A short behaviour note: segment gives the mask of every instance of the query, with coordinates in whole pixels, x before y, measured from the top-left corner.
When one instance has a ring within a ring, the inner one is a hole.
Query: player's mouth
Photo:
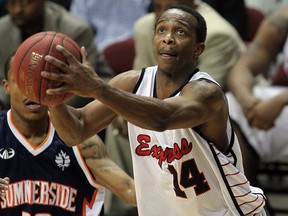
[[[30,101],[26,101],[25,103],[26,107],[33,111],[39,110],[42,106],[41,104],[35,102],[28,100]]]
[[[159,56],[160,54],[161,58],[166,59],[173,59],[177,57],[177,53],[175,51],[169,50],[162,50],[159,52]]]

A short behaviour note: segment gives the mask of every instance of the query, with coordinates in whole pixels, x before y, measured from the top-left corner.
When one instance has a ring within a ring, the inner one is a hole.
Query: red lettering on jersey
[[[163,150],[162,146],[157,146],[155,145],[150,148],[149,149],[149,144],[151,140],[150,136],[141,134],[137,138],[138,143],[139,141],[139,145],[137,146],[135,151],[137,155],[142,156],[149,156],[151,155],[152,157],[157,159],[158,161],[159,166],[161,167],[163,162],[166,161],[169,163],[173,162],[174,160],[178,160],[182,158],[182,157],[192,151],[192,145],[191,141],[190,144],[186,138],[182,138],[181,140],[181,144],[175,143],[173,144],[173,148],[168,147]]]
[[[140,135],[137,137],[137,141],[138,141],[140,145],[136,148],[136,153],[142,156],[146,156],[150,155],[150,150],[144,150],[144,149],[149,147],[149,144],[148,145],[147,142],[149,143],[151,141],[150,137],[146,135]]]

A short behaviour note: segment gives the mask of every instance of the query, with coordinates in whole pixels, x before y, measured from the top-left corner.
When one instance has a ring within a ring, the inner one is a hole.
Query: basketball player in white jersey
[[[84,48],[82,48],[83,63],[79,62],[61,46],[57,48],[67,59],[68,63],[62,62],[50,56],[45,57],[47,61],[62,70],[64,74],[55,74],[48,72],[42,72],[42,76],[52,80],[60,80],[64,82],[63,86],[56,89],[51,89],[46,92],[52,95],[70,91],[83,96],[90,96],[97,99],[81,109],[75,109],[64,104],[50,108],[52,120],[66,144],[73,146],[106,127],[118,114],[128,121],[129,137],[133,164],[138,211],[140,216],[175,216],[266,215],[264,209],[265,201],[261,189],[252,187],[244,174],[240,147],[229,120],[228,105],[224,94],[220,86],[206,72],[202,72],[196,68],[196,60],[205,48],[206,24],[202,16],[193,9],[179,5],[175,5],[164,12],[156,22],[154,36],[154,49],[158,65],[146,68],[141,71],[130,71],[120,74],[111,80],[109,84],[103,82],[94,72]]]
[[[94,135],[79,146],[80,150],[77,146],[71,148],[64,144],[57,134],[51,123],[47,107],[33,102],[23,95],[14,80],[11,66],[10,58],[6,65],[5,78],[3,81],[3,86],[6,92],[10,97],[11,108],[6,112],[0,112],[0,178],[0,216],[10,216],[19,215],[23,216],[50,215],[64,216],[103,215],[104,191],[103,185],[133,206],[136,206],[134,183],[133,179],[117,166],[108,156],[104,145],[98,136]]]

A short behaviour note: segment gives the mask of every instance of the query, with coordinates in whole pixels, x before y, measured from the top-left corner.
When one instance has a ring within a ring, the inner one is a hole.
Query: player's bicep
[[[174,110],[170,120],[170,128],[189,128],[197,126],[206,122],[213,118],[221,108],[224,100],[223,93],[219,86],[214,83],[210,83],[207,85],[208,80],[201,80],[203,81],[198,81],[188,84],[182,91],[180,96],[171,98],[166,100],[167,104],[174,107]]]

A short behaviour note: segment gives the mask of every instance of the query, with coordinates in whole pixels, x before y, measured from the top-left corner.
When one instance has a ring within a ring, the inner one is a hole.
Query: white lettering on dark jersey
[[[15,153],[15,151],[11,148],[6,149],[2,148],[0,150],[0,158],[5,159],[9,159],[13,157],[14,157]]]
[[[37,181],[25,180],[19,182],[13,183],[9,185],[9,189],[6,193],[6,198],[1,197],[1,201],[0,204],[2,209],[9,208],[25,204],[31,204],[45,205],[56,206],[74,213],[76,209],[75,200],[77,196],[77,190],[68,186],[56,183],[51,183],[44,181]]]

